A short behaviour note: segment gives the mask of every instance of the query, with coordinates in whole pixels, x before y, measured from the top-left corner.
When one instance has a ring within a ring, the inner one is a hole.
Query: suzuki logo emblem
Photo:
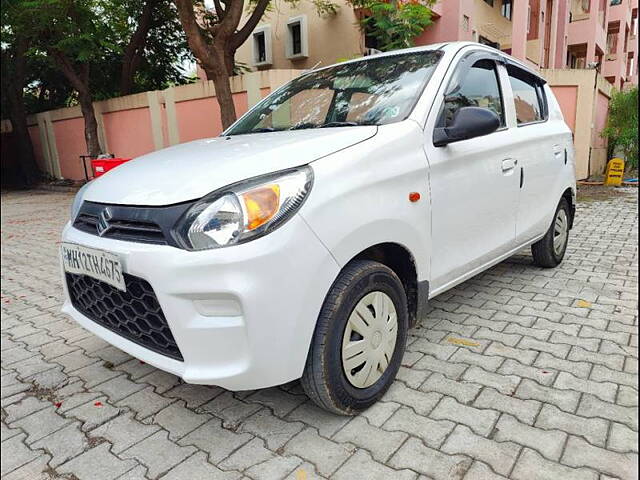
[[[113,214],[110,208],[108,207],[103,209],[98,217],[98,220],[96,226],[98,235],[102,236],[108,232],[111,228],[109,221],[113,218]]]

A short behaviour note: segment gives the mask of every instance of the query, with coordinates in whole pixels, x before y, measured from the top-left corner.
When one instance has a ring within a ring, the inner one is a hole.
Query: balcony
[[[595,42],[596,46],[600,48],[600,50],[604,51],[606,46],[606,33],[603,27],[596,22],[590,21],[580,21],[578,22],[573,22],[569,24],[568,33],[569,45]]]
[[[626,58],[623,56],[619,56],[615,54],[607,54],[601,68],[601,74],[605,77],[609,77],[624,78],[626,75]]]
[[[619,21],[623,25],[630,26],[631,24],[632,13],[631,4],[630,0],[623,0],[622,3],[610,6],[607,20],[610,22],[614,22]]]

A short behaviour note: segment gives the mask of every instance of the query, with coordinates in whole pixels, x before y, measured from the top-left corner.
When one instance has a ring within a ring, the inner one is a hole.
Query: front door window
[[[505,117],[502,97],[499,85],[498,76],[495,63],[491,60],[480,60],[474,64],[462,81],[459,87],[452,94],[448,95],[443,106],[438,123],[438,127],[445,127],[450,126],[456,113],[460,108],[472,106],[486,108],[492,110],[500,118],[501,126],[505,126]]]

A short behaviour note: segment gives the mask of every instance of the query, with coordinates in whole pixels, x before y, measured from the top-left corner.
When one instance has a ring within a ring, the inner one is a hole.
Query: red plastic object
[[[95,179],[112,169],[132,159],[130,158],[106,158],[104,159],[92,159],[91,164]]]

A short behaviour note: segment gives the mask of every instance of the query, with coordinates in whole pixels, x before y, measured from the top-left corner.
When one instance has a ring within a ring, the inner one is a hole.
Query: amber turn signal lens
[[[245,206],[247,215],[247,229],[252,230],[257,228],[271,219],[278,212],[280,197],[280,189],[279,185],[275,184],[262,187],[243,193],[242,196]]]

